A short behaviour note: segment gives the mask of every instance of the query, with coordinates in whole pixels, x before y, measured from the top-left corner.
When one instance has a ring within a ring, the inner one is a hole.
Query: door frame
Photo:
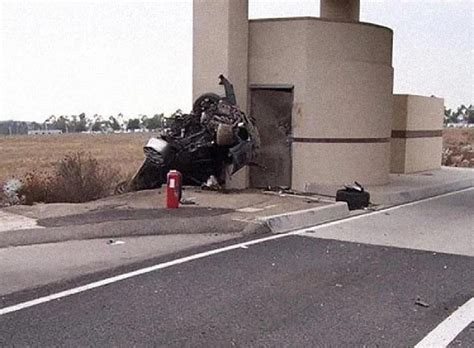
[[[252,102],[251,98],[253,90],[267,90],[286,91],[291,92],[293,97],[292,104],[292,108],[294,104],[294,84],[250,84],[249,87],[249,104],[248,102],[249,113],[252,117],[251,110]],[[289,139],[290,143],[290,171],[289,175],[290,189],[292,184],[292,171],[293,167],[292,148],[292,138],[291,135]],[[290,114],[290,119],[291,133],[293,130],[293,113],[291,109]],[[249,184],[251,181],[249,179]]]
[[[259,89],[281,90],[286,90],[293,91],[294,89],[294,85],[290,84],[250,84],[249,87],[250,90]]]

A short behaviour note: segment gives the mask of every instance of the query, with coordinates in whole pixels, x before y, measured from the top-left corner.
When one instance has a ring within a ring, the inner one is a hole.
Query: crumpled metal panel
[[[254,119],[246,115],[237,105],[232,84],[222,75],[219,75],[220,84],[224,86],[226,94],[224,98],[212,93],[207,93],[197,98],[193,106],[193,110],[188,114],[179,115],[169,127],[163,130],[159,137],[150,139],[144,148],[145,156],[145,161],[134,177],[123,191],[130,191],[157,188],[166,182],[166,175],[168,171],[173,169],[181,172],[183,176],[183,184],[188,185],[204,185],[211,177],[219,183],[213,187],[224,184],[227,176],[234,173],[242,167],[251,163],[260,145],[258,131]]]

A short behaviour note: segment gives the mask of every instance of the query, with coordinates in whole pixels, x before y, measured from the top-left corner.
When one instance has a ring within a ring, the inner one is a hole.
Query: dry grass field
[[[443,130],[443,143],[444,147],[451,145],[465,145],[469,144],[474,145],[474,128],[448,128]]]
[[[118,170],[124,178],[134,174],[143,161],[144,157],[142,147],[154,133],[130,133],[128,134],[112,134],[108,135],[96,134],[66,134],[51,136],[6,136],[0,137],[0,184],[11,178],[21,178],[27,173],[35,170],[40,171],[50,171],[54,165],[68,153],[82,151],[91,153],[100,163]],[[445,129],[443,136],[444,147],[453,149],[455,155],[465,145],[474,145],[474,129]]]
[[[0,184],[11,178],[21,178],[27,173],[35,170],[40,171],[50,171],[54,165],[68,153],[82,151],[91,153],[100,163],[118,170],[124,178],[135,173],[144,160],[143,147],[147,140],[155,134],[151,133],[130,133],[128,134],[70,134],[39,136],[0,136]]]
[[[459,167],[467,167],[474,168],[474,128],[457,128],[459,129],[450,128],[443,131],[443,165]]]

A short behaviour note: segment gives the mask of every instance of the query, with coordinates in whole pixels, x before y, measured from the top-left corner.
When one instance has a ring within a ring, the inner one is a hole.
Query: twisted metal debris
[[[122,186],[122,191],[132,191],[157,188],[166,182],[166,175],[169,170],[175,169],[182,173],[184,185],[204,185],[208,182],[212,182],[218,186],[222,186],[231,175],[246,165],[251,163],[259,146],[259,137],[254,119],[248,116],[237,106],[233,86],[222,74],[219,78],[225,89],[225,97],[210,93],[203,94],[195,101],[192,112],[188,114],[178,115],[171,126],[163,130],[159,137],[151,138],[144,148],[146,158],[143,164],[131,181]]]

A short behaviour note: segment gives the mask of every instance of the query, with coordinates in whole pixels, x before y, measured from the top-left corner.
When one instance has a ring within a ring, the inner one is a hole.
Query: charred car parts
[[[197,98],[190,114],[178,115],[170,126],[162,130],[159,137],[150,139],[144,148],[145,160],[143,164],[136,174],[128,184],[126,190],[131,191],[157,188],[166,182],[166,175],[171,170],[177,170],[183,174],[183,184],[198,186],[211,182],[217,187],[223,185],[230,176],[244,166],[251,163],[259,147],[259,137],[254,119],[246,115],[237,105],[233,85],[221,74],[219,84],[224,86],[226,96],[222,97],[213,93],[206,93]]]

